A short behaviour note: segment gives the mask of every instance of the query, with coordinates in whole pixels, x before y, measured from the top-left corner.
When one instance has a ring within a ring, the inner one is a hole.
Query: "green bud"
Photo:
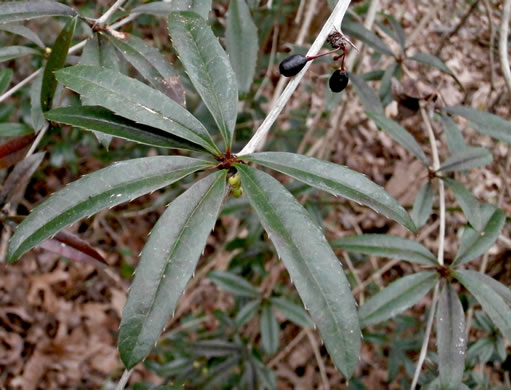
[[[236,198],[240,198],[243,194],[243,189],[241,188],[232,188],[231,191],[232,195]]]
[[[241,183],[241,179],[240,179],[239,175],[233,175],[235,176],[231,176],[228,180],[228,184],[232,187],[236,189],[240,188]]]

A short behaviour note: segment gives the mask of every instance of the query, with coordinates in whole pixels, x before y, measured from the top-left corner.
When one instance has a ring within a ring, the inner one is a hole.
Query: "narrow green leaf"
[[[0,72],[0,94],[2,94],[8,87],[12,79],[13,73],[12,69],[5,69],[1,71]]]
[[[101,107],[93,106],[80,106],[78,107],[66,107],[54,109],[47,112],[45,116],[48,120],[65,124],[121,138],[143,144],[165,148],[180,149],[205,152],[206,151],[195,144],[153,127],[142,125],[128,119],[115,115],[110,111]]]
[[[485,284],[492,288],[510,307],[511,305],[511,289],[507,286],[491,277],[487,275],[480,272],[475,272],[470,275],[481,282],[481,284]]]
[[[158,1],[151,3],[142,5],[134,8],[130,13],[141,13],[152,14],[160,16],[166,16],[173,11],[194,11],[207,21],[212,5],[212,0],[172,0],[171,2],[165,1]]]
[[[236,77],[225,52],[210,28],[202,17],[193,12],[172,12],[168,18],[168,26],[171,39],[189,77],[214,119],[224,140],[227,150],[230,150],[237,116],[238,95]]]
[[[28,47],[22,46],[5,46],[0,48],[0,62],[4,62],[7,61],[28,55],[40,55],[41,53],[34,49]]]
[[[370,298],[365,304],[360,307],[359,312],[360,323],[362,328],[382,322],[389,319],[416,304],[430,291],[437,281],[437,274],[434,272],[420,272],[412,275],[405,276],[395,281],[375,295]]]
[[[179,77],[168,60],[155,48],[147,44],[144,40],[132,35],[124,34],[125,39],[117,39],[109,37],[111,42],[120,52],[124,57],[152,86],[168,96],[179,104],[185,107],[185,91],[180,81]]]
[[[95,67],[78,65],[60,70],[56,73],[57,79],[69,88],[83,95],[95,98],[97,103],[119,115],[141,124],[157,128],[201,146],[210,152],[216,155],[220,154],[210,135],[204,127],[192,114],[159,91],[153,89],[137,80],[128,77],[118,72]]]
[[[456,106],[452,107],[448,107],[445,109],[448,113],[461,116],[469,120],[470,126],[477,131],[506,143],[511,144],[511,122],[503,119],[490,113],[464,106]]]
[[[13,262],[26,252],[52,236],[67,226],[85,217],[90,216],[103,209],[110,208],[173,183],[192,173],[210,166],[210,162],[179,156],[158,156],[135,159],[116,163],[108,167],[88,175],[70,184],[50,197],[34,209],[31,213],[18,227],[10,242],[7,258],[9,262]]]
[[[279,345],[280,330],[279,325],[275,316],[272,309],[271,305],[265,304],[267,305],[263,305],[260,321],[260,329],[263,349],[267,354],[271,355],[275,354],[278,349]]]
[[[46,47],[44,43],[41,40],[38,35],[28,28],[23,25],[19,24],[0,24],[0,30],[2,30],[13,34],[18,35],[36,44],[39,48],[45,49]],[[1,19],[1,14],[0,17]]]
[[[43,71],[38,74],[34,80],[30,89],[30,116],[32,128],[36,131],[36,133],[40,131],[47,122],[44,116],[41,104],[41,94],[43,77],[44,73],[44,68]]]
[[[65,64],[68,52],[77,23],[77,18],[74,18],[68,21],[56,39],[51,52],[44,69],[41,91],[41,105],[43,112],[49,110],[51,107],[58,83],[55,77],[55,71],[61,69]]]
[[[464,171],[490,164],[493,160],[492,153],[488,149],[481,147],[467,147],[465,150],[451,156],[445,161],[441,165],[438,170],[440,172],[447,172]]]
[[[436,257],[426,248],[415,241],[385,234],[365,234],[357,236],[349,236],[338,239],[331,243],[332,247],[337,248],[341,248],[349,252],[360,253],[372,256],[376,256],[401,259],[414,263],[430,266],[434,266],[438,265]]]
[[[427,166],[430,164],[421,147],[414,137],[405,129],[396,122],[384,116],[385,115],[372,112],[366,112],[367,114],[376,124],[380,128],[392,137],[397,142],[402,146],[409,151],[419,159]]]
[[[390,47],[373,32],[369,30],[360,23],[345,18],[342,24],[342,31],[351,36],[361,41],[378,52],[391,56],[395,56],[390,48]]]
[[[307,212],[287,190],[276,180],[267,174],[242,164],[235,164],[241,177],[243,189],[259,217],[262,224],[276,248],[290,275],[306,308],[317,326],[334,363],[346,377],[351,377],[358,362],[360,347],[360,331],[355,303],[346,277],[338,260],[319,229]]]
[[[453,193],[464,214],[470,223],[476,231],[481,231],[483,228],[480,209],[480,204],[477,199],[473,196],[471,192],[466,189],[463,185],[452,179],[444,178],[445,183],[446,183]]]
[[[235,320],[237,327],[240,328],[253,318],[259,309],[261,302],[258,298],[245,304],[237,314]]]
[[[458,266],[473,260],[482,255],[496,242],[501,231],[505,224],[506,215],[502,210],[498,209],[491,205],[482,203],[480,212],[481,214],[481,224],[482,228],[480,232],[477,231],[469,226],[465,227],[461,240],[460,246],[455,259],[453,265]]]
[[[438,309],[436,316],[437,342],[437,348],[439,356],[440,383],[447,389],[458,389],[462,381],[465,367],[466,336],[465,319],[462,305],[456,292],[449,283],[444,288],[439,300]]]
[[[428,181],[421,189],[418,194],[415,200],[411,214],[412,219],[418,229],[426,223],[430,216],[432,211],[434,196],[432,184]]]
[[[297,325],[303,328],[312,328],[314,325],[310,317],[301,305],[296,304],[292,302],[287,299],[280,297],[272,297],[270,299],[272,306],[276,309],[285,317]]]
[[[435,56],[430,53],[425,52],[423,53],[418,53],[413,56],[408,58],[408,59],[436,68],[449,75],[455,77],[455,75],[451,69],[439,58]]]
[[[251,298],[257,298],[261,296],[261,294],[253,285],[243,278],[230,272],[219,272],[211,272],[208,276],[209,280],[210,279],[221,288],[234,294],[240,296]]]
[[[392,80],[395,74],[399,67],[398,63],[393,63],[386,69],[382,78],[380,87],[379,92],[379,98],[385,107],[392,102],[393,98],[392,93]]]
[[[485,283],[481,283],[481,278],[475,275],[479,272],[468,270],[459,270],[454,273],[454,277],[476,298],[495,325],[502,333],[507,340],[511,342],[511,309],[500,295],[490,286]]]
[[[153,229],[150,237],[143,250],[122,318],[119,337],[119,347],[121,358],[126,368],[130,369],[145,358],[150,352],[175,309],[179,298],[193,274],[210,232],[214,226],[225,194],[226,180],[226,171],[219,171],[199,181],[170,204]]]
[[[32,129],[26,125],[21,123],[1,123],[0,126],[0,137],[18,137],[33,133]]]
[[[355,87],[355,90],[365,111],[368,112],[375,112],[373,113],[384,115],[384,109],[379,97],[376,93],[367,83],[363,78],[353,73],[350,73],[350,79]]]
[[[249,8],[246,3],[246,0],[230,0],[229,7],[226,30],[227,50],[230,62],[237,78],[239,92],[248,93],[254,78],[258,52],[259,48],[257,28],[252,19]]]
[[[461,131],[455,121],[448,115],[442,114],[440,118],[445,134],[448,148],[451,154],[457,154],[462,152],[466,150],[467,146],[464,139]]]
[[[107,68],[119,72],[120,68],[119,58],[113,45],[100,33],[95,33],[93,37],[87,41],[81,55],[79,64]],[[94,133],[99,142],[107,149],[108,149],[112,140],[112,136],[104,133],[94,131]],[[83,105],[101,105],[94,97],[90,97],[82,95],[81,100]]]
[[[241,346],[235,343],[227,341],[223,339],[210,339],[206,340],[200,340],[190,345],[189,348],[192,353],[197,356],[204,357],[216,357],[231,356],[235,354],[239,354],[242,350]]]
[[[39,0],[35,1],[31,0],[32,1],[18,1],[6,2],[0,5],[0,23],[7,23],[16,21],[20,21],[49,16],[76,16],[77,14],[75,10],[61,3],[51,0]]]
[[[406,47],[406,36],[401,24],[399,21],[397,21],[395,17],[391,15],[385,15],[386,18],[390,23],[396,35],[397,41],[403,51]]]
[[[265,152],[240,156],[244,160],[254,162],[283,173],[311,186],[321,189],[337,196],[341,196],[367,206],[400,223],[412,231],[416,230],[411,218],[401,205],[382,188],[363,175],[344,166],[293,153],[279,152]]]

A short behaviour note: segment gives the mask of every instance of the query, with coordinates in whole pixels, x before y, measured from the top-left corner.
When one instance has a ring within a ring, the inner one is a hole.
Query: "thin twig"
[[[267,367],[271,368],[275,366],[294,348],[295,348],[306,335],[306,333],[305,329],[302,329],[295,337],[291,342],[287,344],[285,348],[276,356],[271,360],[268,362]]]
[[[437,282],[434,289],[433,299],[430,310],[425,334],[419,357],[410,390],[415,390],[422,368],[422,366],[426,357],[428,347],[431,334],[432,327],[439,295],[439,282]]]
[[[323,390],[330,390],[330,386],[326,372],[325,366],[316,340],[313,333],[312,333],[311,329],[305,328],[305,332],[308,338],[314,354],[316,360],[319,368],[320,374],[323,384]]]
[[[27,158],[33,154],[43,137],[46,133],[49,127],[49,125],[47,122],[39,132],[36,138],[32,144],[30,148],[25,157],[26,158]]]
[[[499,52],[500,60],[502,71],[504,75],[509,92],[511,95],[511,73],[509,61],[508,56],[508,40],[509,26],[511,10],[511,0],[505,0],[502,17],[499,44]]]
[[[133,371],[133,368],[129,370],[126,369],[123,374],[117,385],[116,390],[124,390],[125,387],[128,382],[131,375]]]
[[[118,0],[96,21],[95,25],[102,27],[115,12],[123,5],[126,0]]]
[[[22,88],[31,81],[35,78],[36,78],[38,74],[42,72],[42,68],[40,68],[20,82],[0,96],[0,103],[4,101],[4,100],[8,98]]]
[[[495,68],[494,64],[495,64],[494,54],[493,50],[495,41],[495,29],[492,14],[492,9],[489,0],[483,0],[483,4],[484,4],[488,19],[490,36],[489,47],[490,72],[490,89],[487,100],[489,101],[492,93],[495,87]]]
[[[292,79],[272,109],[247,145],[242,150],[238,155],[243,155],[251,153],[258,149],[261,143],[263,143],[267,134],[285,106],[298,86],[304,75],[310,65],[309,61],[299,74]],[[314,56],[318,54],[323,44],[328,36],[334,28],[340,30],[341,24],[351,0],[339,0],[339,1],[308,52],[306,56]]]

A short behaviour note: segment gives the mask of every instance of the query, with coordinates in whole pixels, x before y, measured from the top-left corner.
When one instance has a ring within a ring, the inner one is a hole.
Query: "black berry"
[[[281,62],[279,66],[279,70],[282,75],[286,77],[291,77],[297,75],[303,68],[307,62],[307,58],[302,55],[294,55],[285,59]]]
[[[337,93],[341,92],[345,89],[349,82],[349,76],[348,72],[337,70],[332,74],[332,75],[329,80],[329,85],[332,92]]]

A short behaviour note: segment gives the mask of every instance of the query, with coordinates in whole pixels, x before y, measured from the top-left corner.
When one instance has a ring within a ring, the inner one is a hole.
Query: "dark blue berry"
[[[337,70],[332,74],[330,78],[329,83],[330,88],[332,92],[337,93],[341,92],[345,89],[349,82],[349,76],[348,72]]]
[[[282,75],[286,77],[290,77],[294,76],[300,72],[303,68],[307,62],[307,58],[302,55],[294,55],[285,59],[281,62],[279,66],[279,70]]]

